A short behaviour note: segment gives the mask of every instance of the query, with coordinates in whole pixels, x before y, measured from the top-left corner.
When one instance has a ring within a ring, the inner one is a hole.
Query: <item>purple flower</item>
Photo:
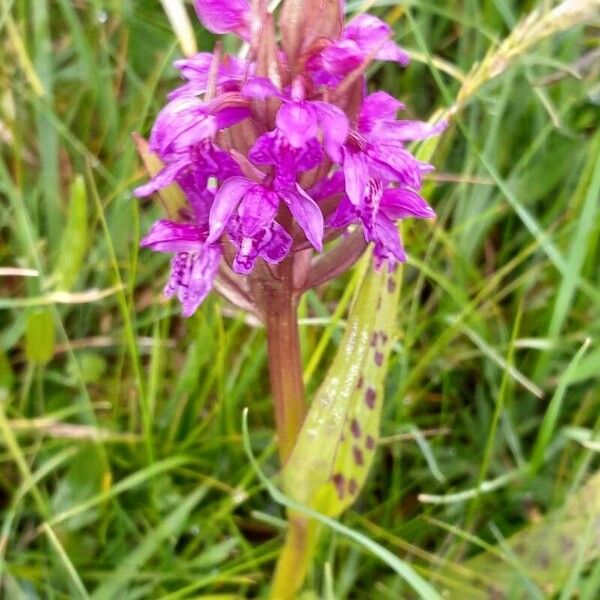
[[[173,183],[181,188],[189,205],[179,213],[183,223],[159,220],[142,242],[143,247],[175,254],[166,294],[180,298],[186,316],[194,312],[218,277],[218,290],[234,289],[228,298],[241,298],[240,307],[261,303],[261,294],[252,297],[270,277],[275,287],[290,267],[294,284],[300,292],[311,263],[311,248],[320,253],[327,242],[341,235],[348,226],[360,226],[366,241],[373,244],[376,267],[406,260],[396,222],[406,218],[432,218],[434,212],[419,194],[424,174],[433,168],[411,155],[405,144],[438,134],[444,126],[395,118],[403,104],[382,91],[365,96],[365,66],[374,59],[391,60],[405,67],[409,56],[392,41],[392,28],[373,16],[359,15],[344,28],[342,22],[344,3],[340,0],[284,0],[280,10],[279,35],[263,0],[194,0],[194,6],[202,23],[213,33],[235,33],[248,42],[246,58],[226,56],[221,50],[175,61],[185,83],[169,95],[169,102],[156,118],[148,144],[164,166],[148,183],[134,190],[137,196],[147,196]],[[341,273],[351,261],[338,250],[324,259],[329,273]],[[327,262],[333,256],[342,261],[338,267]],[[349,75],[348,84],[333,90]]]
[[[199,18],[203,25],[210,31],[215,34],[236,33],[241,37],[245,39],[249,39],[250,29],[250,2],[247,0],[194,0],[194,7]]]
[[[358,221],[362,224],[366,241],[374,243],[374,254],[378,268],[386,261],[391,269],[396,262],[406,262],[406,255],[395,222],[407,218],[416,218],[427,219],[435,217],[435,212],[419,194],[408,187],[384,189],[382,182],[373,178],[368,181],[363,199],[360,204],[354,205],[345,194],[336,211],[328,221],[328,225],[338,228],[345,228]]]
[[[273,97],[281,99],[283,103],[277,115],[276,124],[279,130],[284,134],[291,145],[296,148],[300,148],[319,135],[322,136],[324,149],[333,161],[340,162],[341,158],[341,148],[347,136],[349,127],[347,117],[339,107],[324,101],[306,100],[304,86],[300,79],[294,80],[290,89],[285,93],[279,90],[268,78],[254,77],[243,88],[242,93],[249,98],[263,99]]]
[[[286,257],[291,246],[292,238],[275,219],[282,200],[314,248],[322,251],[323,223],[323,216],[315,201],[296,183],[276,178],[270,183],[257,183],[244,177],[233,177],[224,182],[216,196],[210,212],[210,233],[207,241],[215,243],[226,230],[238,248],[234,268],[237,272],[247,273],[253,268],[256,258],[260,257],[273,264],[277,264]]]
[[[414,121],[399,121],[395,119],[396,112],[404,106],[392,97],[383,92],[378,92],[366,97],[358,119],[358,125],[351,133],[343,151],[344,157],[343,162],[346,179],[346,192],[353,205],[360,205],[366,197],[369,180],[374,178],[386,183],[394,182],[417,189],[421,187],[423,173],[429,172],[433,167],[414,158],[405,147],[405,142],[420,140],[436,135],[447,126],[444,122],[435,125]]]
[[[210,53],[198,53],[192,57],[174,62],[174,66],[178,69],[187,83],[173,91],[167,96],[172,100],[184,96],[197,96],[205,94],[208,89],[210,71],[215,59],[214,55]],[[229,92],[238,91],[245,76],[252,71],[253,65],[246,60],[236,57],[227,56],[218,66],[216,83],[219,92]]]
[[[392,32],[391,27],[379,19],[367,14],[362,14],[353,19],[345,28],[340,39],[312,55],[307,62],[307,69],[316,84],[336,86],[350,73],[358,67],[369,57],[380,60],[393,61],[404,67],[408,65],[410,59],[406,52],[399,47],[391,40]]]
[[[160,220],[155,223],[149,233],[141,242],[141,246],[158,252],[175,253],[171,263],[171,274],[163,293],[168,297],[177,296],[183,307],[183,315],[187,317],[192,315],[210,292],[222,257],[222,251],[219,244],[206,243],[208,231],[192,224],[182,224],[164,220]]]
[[[148,147],[159,156],[166,166],[147,184],[136,189],[135,195],[141,197],[148,196],[178,180],[181,175],[191,170],[194,174],[197,189],[203,190],[211,176],[225,178],[239,173],[239,166],[230,154],[220,149],[212,140],[218,131],[231,126],[248,117],[250,113],[248,109],[238,103],[214,103],[207,105],[194,97],[189,96],[178,98],[170,102],[159,114],[152,130]]]

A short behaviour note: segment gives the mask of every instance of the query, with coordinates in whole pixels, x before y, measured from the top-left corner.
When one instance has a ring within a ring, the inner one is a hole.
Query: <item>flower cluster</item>
[[[160,157],[164,167],[151,181],[136,190],[137,196],[148,196],[175,182],[183,191],[190,206],[179,222],[157,221],[141,245],[160,252],[173,253],[172,270],[165,294],[178,296],[186,316],[192,315],[211,289],[221,270],[252,277],[261,261],[274,266],[311,247],[322,253],[324,243],[346,235],[351,228],[361,227],[365,243],[373,242],[377,268],[406,260],[396,221],[409,217],[430,218],[435,214],[418,192],[430,166],[412,157],[405,143],[438,134],[444,126],[396,119],[403,105],[385,92],[366,93],[365,69],[374,59],[394,61],[405,67],[409,56],[391,40],[391,27],[375,17],[363,13],[343,27],[343,0],[286,0],[280,10],[279,38],[265,2],[245,0],[194,0],[195,10],[205,27],[215,34],[236,33],[246,44],[247,52],[244,58],[222,55],[219,45],[213,54],[203,53],[174,63],[186,83],[169,95],[169,102],[157,117],[149,141],[150,150]]]

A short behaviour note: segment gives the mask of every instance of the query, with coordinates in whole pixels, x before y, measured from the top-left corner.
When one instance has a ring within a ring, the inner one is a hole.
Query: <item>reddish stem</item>
[[[293,259],[288,259],[280,265],[278,278],[275,283],[271,282],[264,292],[263,303],[268,345],[268,357],[271,385],[275,411],[275,417],[279,440],[279,450],[282,466],[286,463],[295,445],[297,436],[306,415],[302,365],[297,317],[297,298],[293,289]]]

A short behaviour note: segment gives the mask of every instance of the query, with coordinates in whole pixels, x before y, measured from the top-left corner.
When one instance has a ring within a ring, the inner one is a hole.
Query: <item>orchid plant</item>
[[[377,445],[386,363],[390,350],[399,291],[398,265],[407,260],[397,225],[405,218],[431,219],[436,214],[419,193],[424,175],[433,168],[411,155],[406,144],[439,134],[446,125],[396,119],[403,103],[382,91],[368,92],[366,70],[374,60],[392,61],[402,68],[410,62],[407,54],[391,40],[392,28],[374,16],[362,13],[345,25],[343,0],[285,0],[279,9],[278,21],[265,0],[195,0],[194,5],[202,25],[215,34],[235,34],[242,40],[239,56],[225,56],[219,43],[212,53],[201,53],[174,63],[184,81],[157,117],[144,155],[160,159],[160,169],[150,169],[153,178],[134,192],[140,197],[163,193],[175,183],[186,198],[184,203],[167,203],[168,218],[157,221],[141,243],[143,247],[173,255],[165,295],[178,297],[184,317],[192,316],[213,288],[235,305],[259,318],[266,327],[270,375],[284,491],[293,500],[329,516],[337,516],[355,500],[366,478]],[[360,272],[360,283],[341,346],[328,374],[308,408],[305,397],[296,308],[303,293],[336,278],[353,267],[365,253],[371,256]],[[304,582],[318,533],[315,523],[290,511],[288,536],[277,566],[271,592],[273,598],[293,598]]]

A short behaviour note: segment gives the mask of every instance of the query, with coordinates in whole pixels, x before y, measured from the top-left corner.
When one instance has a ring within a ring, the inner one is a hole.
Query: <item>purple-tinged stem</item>
[[[269,371],[275,411],[275,418],[279,441],[279,451],[282,467],[286,463],[293,449],[306,414],[306,408],[297,314],[297,298],[293,289],[293,259],[288,259],[281,264],[279,270],[279,278],[275,284],[269,285],[263,293],[263,306],[267,335]]]
[[[302,267],[301,262],[290,257],[277,268],[277,277],[264,284],[262,294],[262,304],[267,334],[269,370],[278,436],[280,460],[283,467],[293,450],[307,411],[306,407],[297,313],[298,296],[294,289],[294,267]],[[289,527],[284,545],[276,566],[270,597],[274,600],[293,600],[302,586],[311,561],[314,547],[313,524],[301,516],[289,511],[288,518]]]

